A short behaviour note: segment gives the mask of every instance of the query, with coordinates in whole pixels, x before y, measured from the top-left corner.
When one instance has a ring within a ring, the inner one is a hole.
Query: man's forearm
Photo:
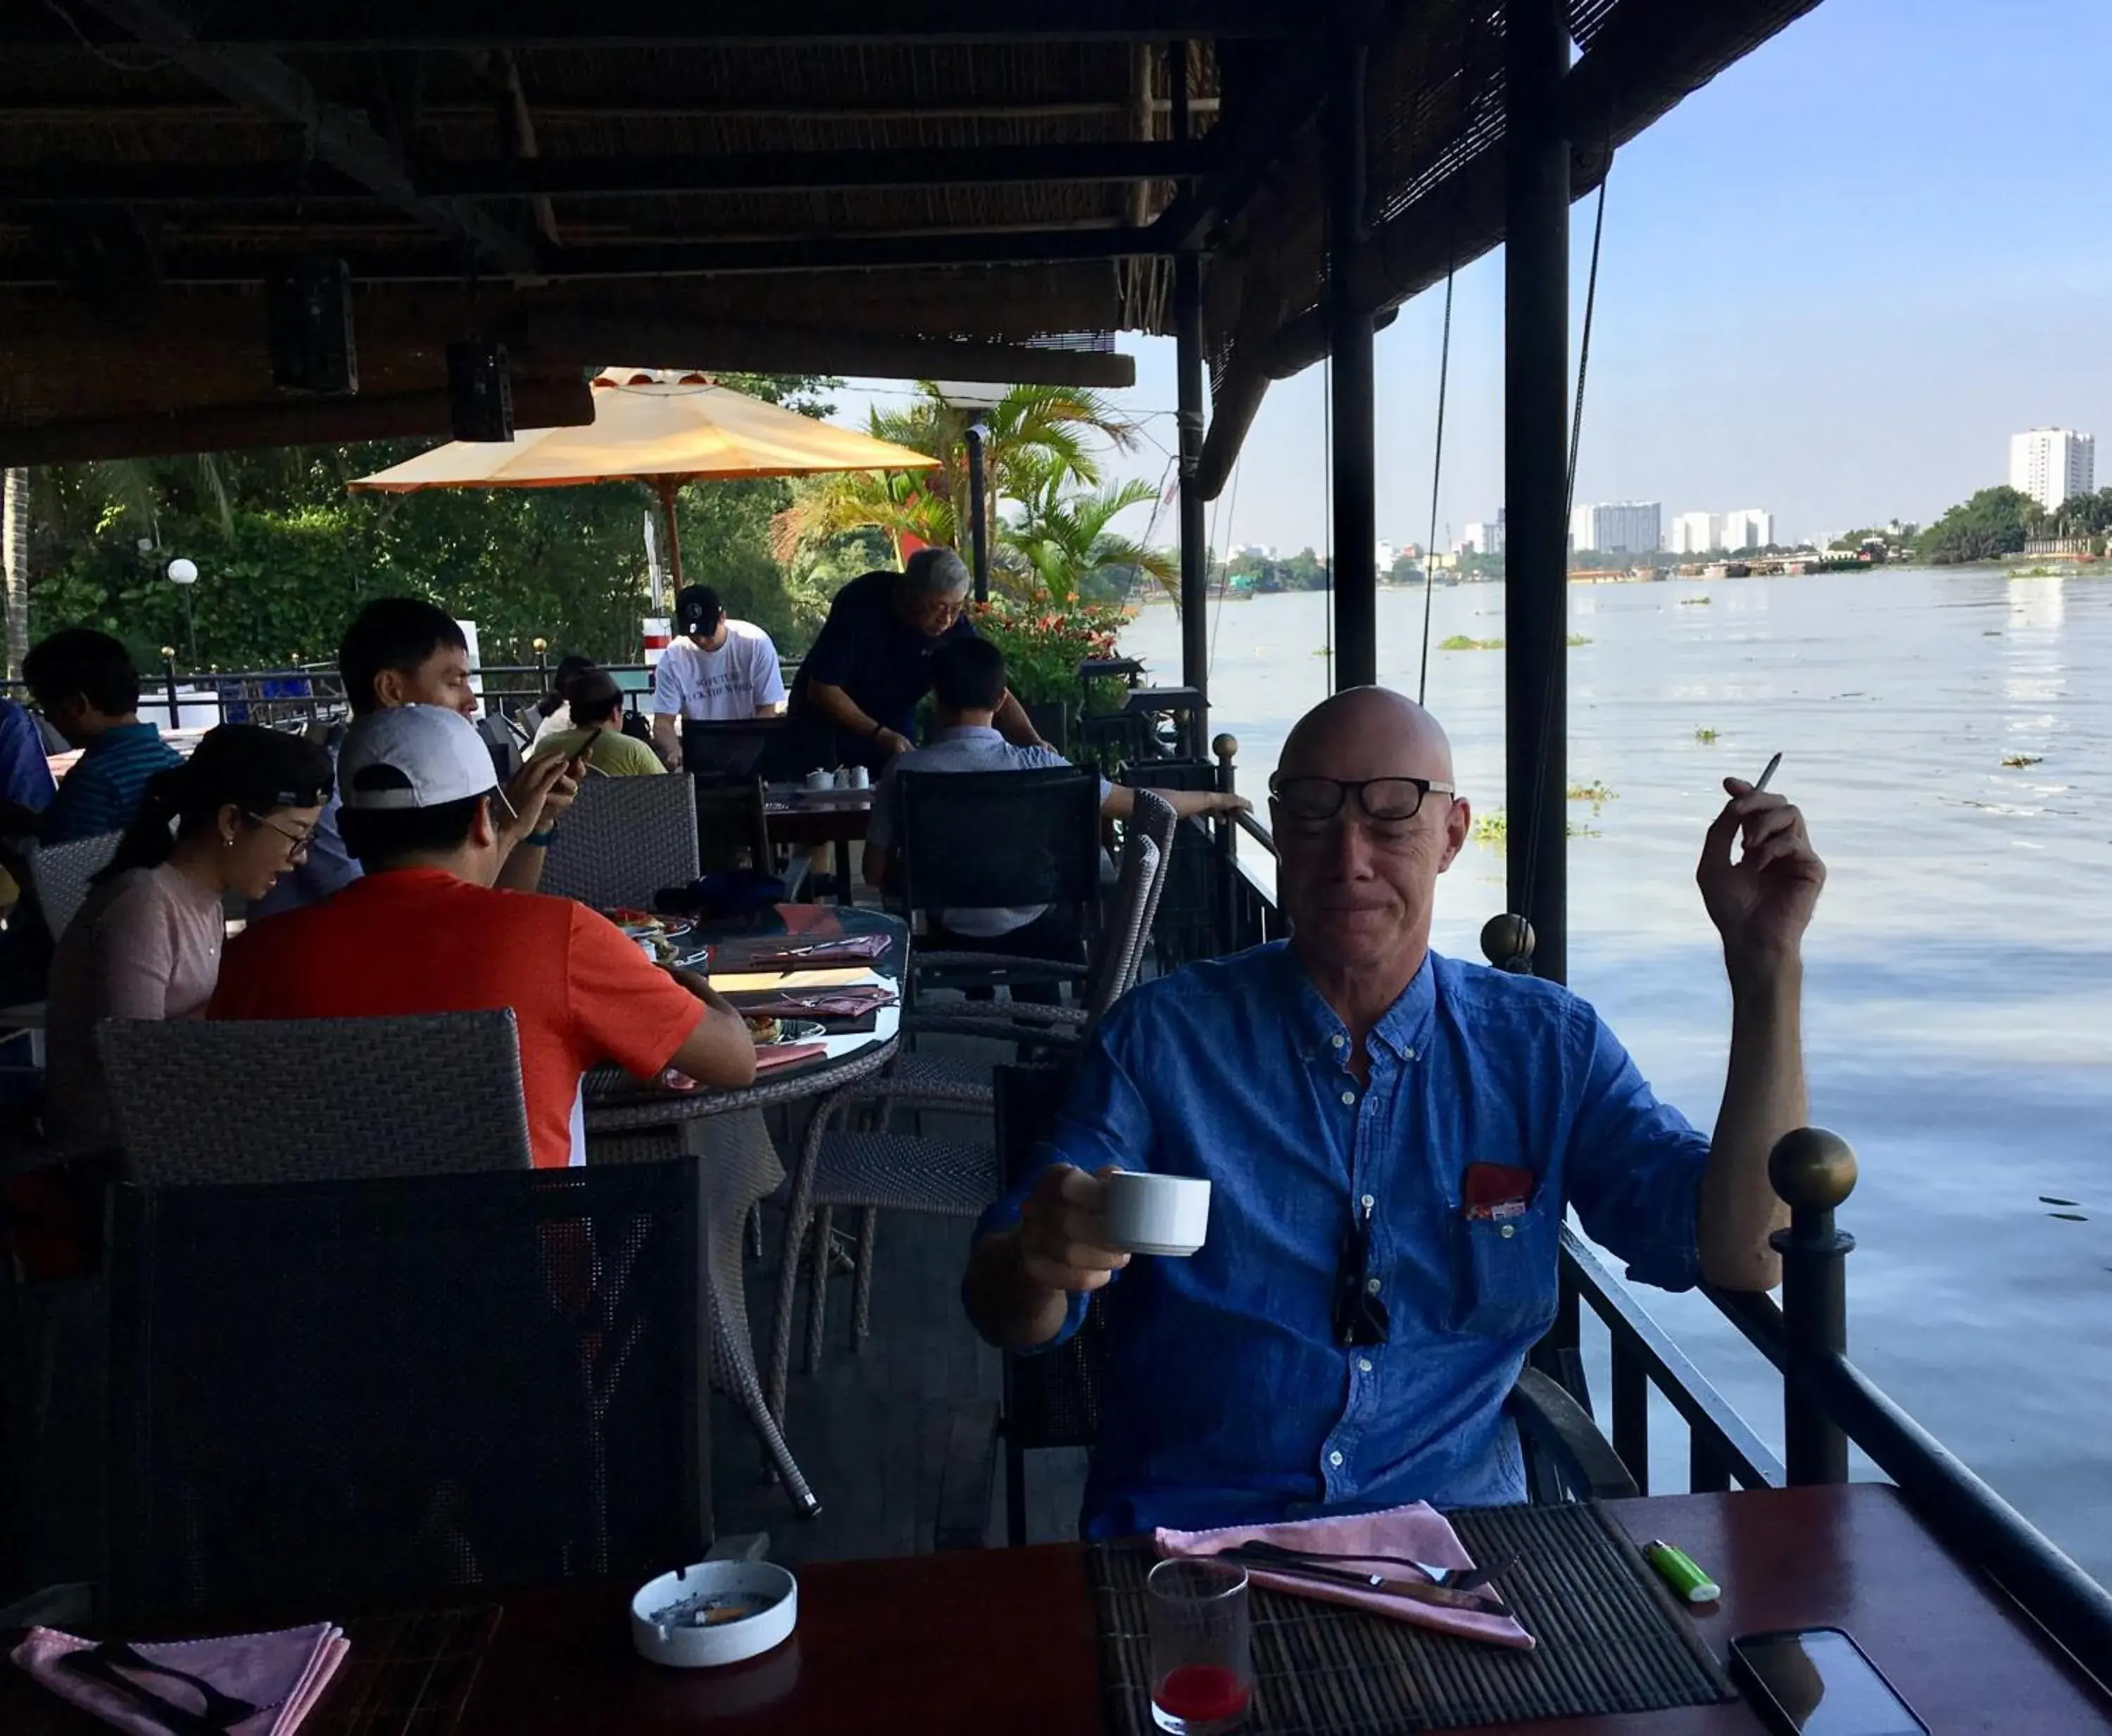
[[[815,681],[808,688],[808,697],[814,705],[848,734],[869,739],[882,727],[878,722],[867,714],[851,698],[845,689]]]
[[[1703,1273],[1709,1281],[1727,1289],[1755,1291],[1771,1288],[1779,1279],[1779,1260],[1768,1245],[1769,1233],[1787,1223],[1787,1209],[1774,1193],[1768,1175],[1768,1155],[1782,1135],[1805,1123],[1809,1113],[1800,1041],[1801,961],[1792,959],[1732,969],[1732,1025],[1726,1085],[1702,1184],[1699,1231]]]
[[[1015,745],[1029,747],[1046,745],[1017,698],[1008,690],[993,717],[993,725],[1008,742]]]
[[[677,729],[677,721],[672,715],[656,714],[652,723],[653,745],[662,761],[671,771],[679,772],[684,769],[684,762]]]
[[[1035,1284],[1026,1277],[1018,1249],[1017,1229],[985,1233],[973,1246],[963,1284],[964,1303],[972,1324],[985,1341],[1003,1349],[1025,1349],[1049,1343],[1062,1329],[1068,1315],[1069,1298],[1064,1292]]]

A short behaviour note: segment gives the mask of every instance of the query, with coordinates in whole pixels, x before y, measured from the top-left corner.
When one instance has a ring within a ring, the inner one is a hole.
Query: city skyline
[[[1782,543],[1896,519],[1927,524],[1978,490],[2006,482],[2009,436],[2039,426],[2101,430],[2112,417],[2112,347],[2101,343],[2102,309],[2112,297],[2112,234],[2075,216],[2098,206],[2102,67],[2112,62],[2112,8],[2060,0],[2017,14],[1960,0],[1827,0],[1620,149],[1611,172],[1575,498],[1581,502],[1656,498],[1682,511],[1716,502],[1769,501]],[[1503,501],[1503,264],[1500,249],[1460,271],[1454,287],[1442,479],[1432,513],[1432,450],[1445,297],[1442,283],[1407,303],[1376,341],[1377,533],[1392,542],[1449,545]],[[1205,509],[1211,544],[1328,548],[1327,373],[1318,366],[1270,388],[1225,494]],[[1109,396],[1141,425],[1140,449],[1109,461],[1108,477],[1170,481],[1175,386],[1171,340],[1124,335],[1138,384]],[[1991,90],[2030,91],[2037,173],[2015,176],[2007,150],[2014,117]],[[1581,328],[1594,212],[1589,200],[1573,210],[1573,355]],[[2012,244],[1961,249],[1949,244],[1965,210],[1996,211]],[[1126,515],[1124,534],[1176,540],[1169,507]],[[863,420],[864,394],[838,397],[849,420]]]

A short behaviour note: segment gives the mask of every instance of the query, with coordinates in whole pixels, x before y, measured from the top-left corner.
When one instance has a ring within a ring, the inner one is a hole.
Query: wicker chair
[[[93,877],[112,861],[122,832],[110,832],[26,851],[25,856],[32,890],[55,942],[61,935],[87,898]]]
[[[539,890],[603,909],[622,906],[649,909],[657,891],[685,886],[699,876],[699,831],[694,785],[688,777],[667,775],[621,777],[587,777],[548,850]]]
[[[701,1556],[710,1536],[708,1394],[701,1374],[703,1203],[694,1160],[673,1164],[229,1187],[120,1188],[112,1269],[111,1613],[125,1620],[298,1603],[403,1607],[453,1590],[615,1577],[627,1583]]]
[[[777,1477],[802,1518],[817,1517],[822,1507],[787,1445],[781,1428],[766,1402],[755,1360],[743,1274],[744,1240],[753,1209],[782,1184],[783,1169],[758,1110],[626,1132],[589,1132],[587,1149],[589,1165],[671,1160],[693,1151],[699,1160],[710,1202],[708,1237],[705,1255],[710,1321],[710,1378],[712,1386],[741,1407]]]
[[[128,1179],[154,1184],[228,1183],[527,1169],[530,1161],[515,1014],[504,1010],[382,1018],[271,1022],[105,1020],[96,1032]]]

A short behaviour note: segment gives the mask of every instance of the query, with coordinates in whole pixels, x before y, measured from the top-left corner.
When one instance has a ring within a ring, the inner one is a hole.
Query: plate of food
[[[826,1028],[818,1021],[799,1019],[783,1019],[767,1015],[744,1015],[753,1040],[758,1046],[809,1041],[825,1036]]]

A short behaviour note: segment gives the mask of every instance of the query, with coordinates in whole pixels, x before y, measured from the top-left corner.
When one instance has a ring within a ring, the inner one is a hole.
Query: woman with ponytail
[[[84,1152],[108,1144],[110,1123],[93,1031],[101,1019],[191,1017],[211,999],[217,979],[228,897],[254,901],[302,859],[333,782],[332,761],[323,748],[285,733],[250,725],[222,725],[203,736],[189,760],[158,773],[148,784],[139,813],[57,945],[51,973],[48,1008],[47,1129],[56,1145]]]

